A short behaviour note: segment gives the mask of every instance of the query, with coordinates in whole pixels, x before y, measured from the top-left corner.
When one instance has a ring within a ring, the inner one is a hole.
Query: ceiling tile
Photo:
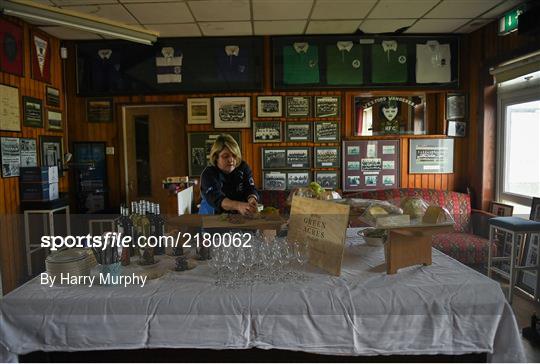
[[[472,20],[468,23],[465,24],[461,27],[454,32],[456,33],[470,33],[484,26],[493,21],[493,19],[484,19],[478,18]]]
[[[122,5],[117,4],[115,5],[96,5],[74,6],[67,6],[63,8],[67,10],[72,10],[93,15],[94,16],[101,17],[109,20],[116,21],[126,24],[137,24],[137,22],[125,9]]]
[[[155,24],[145,25],[143,26],[149,30],[156,31],[160,33],[160,38],[167,37],[188,37],[195,36],[193,37],[202,36],[198,26],[194,23],[185,23],[183,24]]]
[[[380,0],[380,1],[369,15],[369,19],[379,18],[380,19],[419,18],[427,12],[439,2],[439,0]]]
[[[420,19],[417,23],[410,27],[405,33],[450,33],[469,21],[469,19]]]
[[[376,2],[376,0],[320,0],[317,1],[312,14],[311,19],[360,19],[365,17]]]
[[[303,34],[305,26],[307,21],[299,20],[287,20],[283,21],[254,21],[254,29],[255,35],[275,35],[298,34]]]
[[[51,0],[51,2],[52,2],[58,6],[62,7],[68,5],[79,5],[90,4],[94,5],[99,4],[118,4],[118,2],[114,0],[94,0],[83,2],[80,0]]]
[[[311,10],[313,4],[313,0],[252,0],[253,10],[253,20],[274,20],[297,19],[307,19]]]
[[[142,4],[125,4],[126,8],[133,14],[141,24],[161,24],[184,23],[194,22],[194,20],[188,8],[185,3],[168,3],[160,2],[162,3]]]
[[[424,16],[426,18],[474,18],[492,8],[497,3],[493,0],[445,0]]]
[[[383,33],[394,32],[400,28],[409,26],[414,23],[417,19],[377,19],[372,20],[368,19],[361,24],[359,28],[365,33],[375,34],[379,33]]]
[[[229,36],[244,35],[252,35],[251,22],[200,22],[199,25],[202,31],[204,36],[224,36],[231,35]]]
[[[523,0],[508,0],[503,2],[497,6],[493,9],[482,15],[481,14],[481,18],[489,18],[494,19],[498,18],[507,11],[510,10],[515,7],[521,3],[523,3]]]
[[[348,33],[352,34],[357,30],[361,20],[350,20],[328,21],[317,20],[315,21],[310,21],[306,30],[306,34],[335,34]]]
[[[40,29],[55,37],[60,39],[73,40],[80,40],[99,39],[103,39],[99,35],[70,28],[57,26],[52,26],[48,27],[40,27]]]
[[[249,0],[199,0],[197,1],[188,1],[188,4],[193,14],[197,21],[211,22],[212,21],[240,21],[244,20],[248,21],[251,20]]]

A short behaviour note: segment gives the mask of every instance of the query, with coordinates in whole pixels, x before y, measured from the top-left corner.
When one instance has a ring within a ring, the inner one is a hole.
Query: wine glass
[[[309,245],[307,241],[298,241],[296,242],[295,251],[296,259],[297,261],[300,265],[302,267],[306,264],[309,259]]]

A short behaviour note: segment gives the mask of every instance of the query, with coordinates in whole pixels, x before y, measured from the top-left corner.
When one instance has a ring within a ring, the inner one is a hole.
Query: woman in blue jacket
[[[205,168],[201,175],[201,191],[202,201],[200,207],[199,214],[210,214],[228,212],[235,212],[245,215],[254,214],[257,210],[257,204],[259,196],[255,186],[251,169],[246,162],[242,160],[241,152],[237,143],[233,137],[227,134],[222,134],[215,141],[210,152],[210,157],[211,165]]]

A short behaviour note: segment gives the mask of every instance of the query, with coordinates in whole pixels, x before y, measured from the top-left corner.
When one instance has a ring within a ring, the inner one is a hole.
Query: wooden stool
[[[540,253],[536,257],[536,265],[532,266],[520,266],[516,264],[518,244],[520,240],[523,245],[527,234],[540,234],[540,222],[538,222],[516,217],[498,217],[489,219],[490,228],[489,233],[488,258],[488,277],[491,277],[491,273],[494,272],[509,280],[509,288],[507,298],[509,303],[512,304],[512,296],[517,271],[536,271],[537,278],[535,294],[534,295],[535,301],[538,297],[540,287],[538,278],[540,271]],[[492,244],[494,240],[494,235],[496,229],[510,234],[511,238],[511,252],[510,257],[500,256],[492,257]],[[508,261],[510,262],[510,269],[509,273],[499,268],[493,266],[493,262]]]

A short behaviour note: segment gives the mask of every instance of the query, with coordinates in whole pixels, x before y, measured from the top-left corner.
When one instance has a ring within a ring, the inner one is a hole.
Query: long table
[[[35,351],[78,351],[151,348],[268,349],[281,349],[333,355],[419,355],[487,353],[490,361],[516,362],[526,360],[515,318],[498,283],[433,249],[433,265],[408,267],[388,276],[381,267],[384,262],[383,248],[360,244],[352,229],[347,241],[341,277],[332,277],[313,267],[307,268],[308,281],[270,284],[257,284],[234,289],[215,286],[214,277],[205,263],[192,270],[180,273],[169,271],[160,278],[148,281],[144,287],[78,286],[56,286],[52,288],[41,285],[38,276],[5,296],[0,305],[0,361],[17,361],[19,355]],[[171,261],[163,259],[159,263],[166,270]]]

